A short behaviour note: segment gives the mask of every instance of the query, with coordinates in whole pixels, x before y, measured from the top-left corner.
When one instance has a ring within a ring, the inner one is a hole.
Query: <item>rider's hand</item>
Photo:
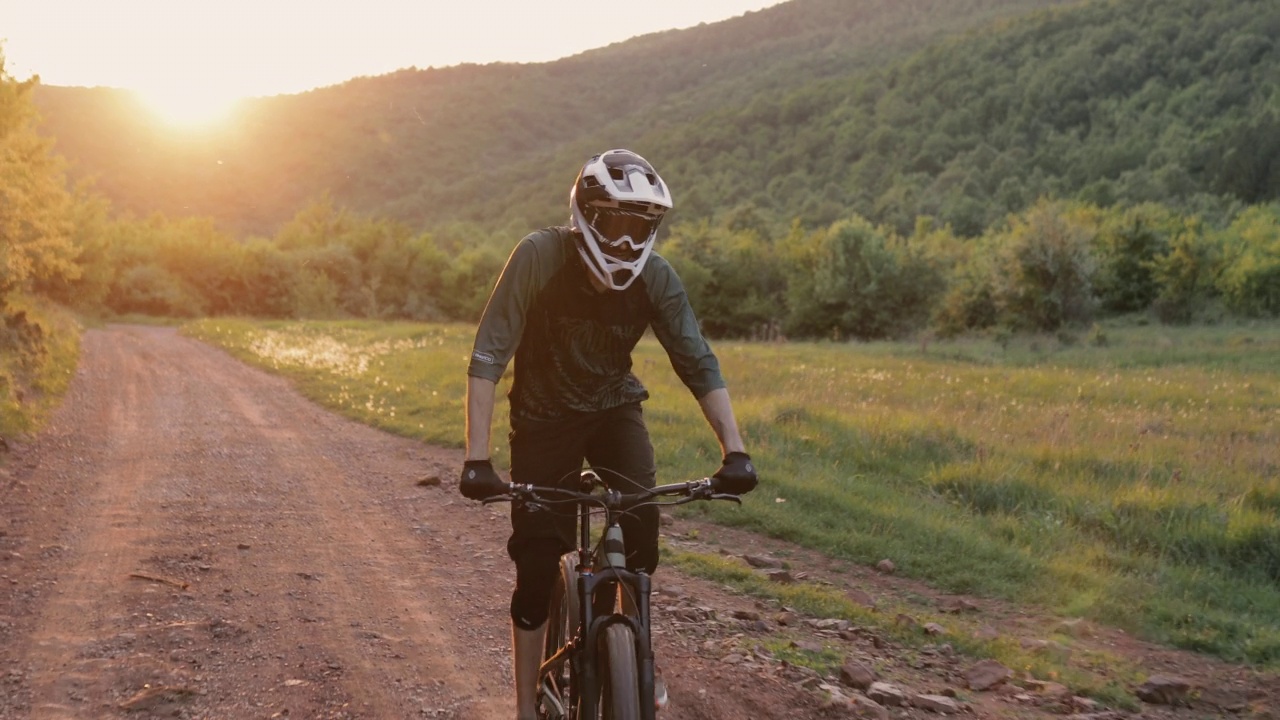
[[[471,460],[465,462],[459,482],[459,491],[463,496],[473,500],[483,500],[492,496],[504,494],[507,489],[505,484],[497,474],[489,460]]]
[[[726,493],[740,495],[749,492],[757,486],[757,476],[755,467],[750,458],[745,452],[730,452],[724,457],[721,468],[712,476],[718,481],[718,491]]]

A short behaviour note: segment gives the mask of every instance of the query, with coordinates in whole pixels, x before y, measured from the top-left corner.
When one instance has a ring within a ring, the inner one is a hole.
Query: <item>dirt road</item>
[[[504,510],[467,503],[451,489],[460,455],[382,433],[331,415],[296,394],[286,381],[245,366],[217,350],[160,328],[112,327],[88,332],[74,386],[46,433],[12,460],[0,487],[0,718],[106,718],[140,713],[193,718],[512,718],[506,608],[513,576],[502,548],[507,528]],[[694,700],[671,717],[742,717],[737,700],[717,704],[695,688]],[[433,474],[444,480],[444,487],[420,487],[418,481]]]
[[[114,326],[86,333],[82,360],[66,400],[41,436],[11,452],[0,469],[0,720],[164,717],[220,719],[321,718],[508,720],[513,717],[506,610],[513,575],[505,555],[506,509],[466,502],[452,489],[461,454],[389,435],[339,418],[300,397],[285,380],[257,371],[170,329]],[[666,720],[724,720],[838,717],[926,718],[939,711],[912,699],[885,707],[827,700],[838,680],[778,660],[777,647],[832,648],[908,692],[956,702],[959,712],[983,718],[1124,717],[1122,713],[1096,712],[1081,698],[1050,696],[1030,682],[978,693],[965,689],[965,661],[940,641],[935,649],[904,649],[870,628],[840,629],[725,592],[723,587],[660,569],[655,643],[673,699]],[[1080,642],[1154,672],[1178,674],[1218,694],[1208,705],[1209,690],[1187,707],[1145,706],[1140,716],[1185,719],[1235,714],[1269,719],[1280,702],[1277,677],[1137,642],[1101,628]],[[721,552],[781,551],[815,577],[865,597],[929,598],[929,588],[845,564],[824,566],[824,558],[751,535],[682,521],[663,529],[670,544],[714,535]],[[1051,620],[974,598],[966,607],[1010,635],[1035,638]]]

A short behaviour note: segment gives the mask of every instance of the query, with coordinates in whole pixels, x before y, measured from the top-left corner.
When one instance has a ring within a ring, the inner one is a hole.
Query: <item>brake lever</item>
[[[481,500],[482,505],[488,505],[503,502],[510,502],[515,500],[514,496],[510,494],[505,494],[503,495],[497,495],[488,497]]]
[[[741,496],[729,493],[714,493],[710,495],[710,499],[715,500],[723,500],[732,501],[740,505],[742,504]]]

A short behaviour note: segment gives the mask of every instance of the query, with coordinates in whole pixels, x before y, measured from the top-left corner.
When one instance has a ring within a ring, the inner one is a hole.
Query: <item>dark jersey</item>
[[[652,253],[639,278],[625,290],[599,292],[592,286],[567,226],[539,230],[524,238],[514,249],[491,295],[478,328],[468,374],[498,383],[508,363],[514,358],[514,378],[510,395],[512,419],[557,420],[575,413],[597,411],[647,399],[648,393],[632,371],[631,352],[650,326],[670,358],[674,371],[698,399],[725,385],[716,358],[701,333],[679,278],[664,258]]]

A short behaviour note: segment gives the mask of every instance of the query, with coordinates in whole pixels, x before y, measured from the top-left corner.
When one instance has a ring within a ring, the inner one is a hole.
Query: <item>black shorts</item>
[[[548,487],[576,481],[586,463],[613,489],[628,492],[655,486],[656,468],[653,449],[639,402],[598,412],[581,414],[559,421],[514,421],[510,437],[512,482]],[[518,565],[527,560],[522,556],[529,552],[562,554],[576,548],[576,508],[535,511],[513,507],[511,516],[512,534],[508,542],[508,554]],[[650,506],[629,513],[621,519],[629,569],[653,572],[657,564],[658,508]]]

